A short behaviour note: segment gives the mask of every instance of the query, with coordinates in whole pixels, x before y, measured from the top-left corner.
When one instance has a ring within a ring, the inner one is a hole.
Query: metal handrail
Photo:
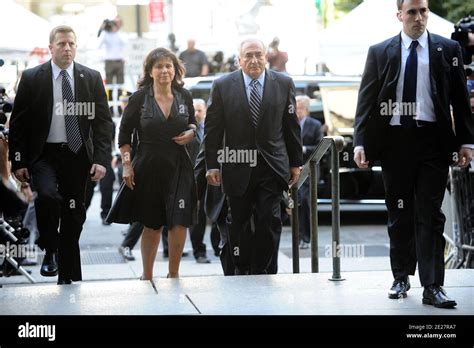
[[[293,273],[299,273],[299,229],[298,206],[298,190],[303,184],[309,176],[310,180],[311,245],[311,272],[315,273],[319,272],[318,238],[317,197],[317,165],[329,149],[331,149],[331,182],[332,214],[332,245],[340,246],[340,198],[339,175],[339,158],[338,154],[342,151],[344,144],[344,139],[340,136],[327,136],[321,140],[303,167],[298,182],[292,187],[291,192],[294,201],[294,205],[292,209],[292,245],[293,267]],[[340,272],[340,258],[337,253],[332,252],[333,264],[333,275],[331,279],[336,281],[342,280]]]

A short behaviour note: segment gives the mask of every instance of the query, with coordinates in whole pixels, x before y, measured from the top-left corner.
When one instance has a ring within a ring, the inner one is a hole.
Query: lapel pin
[[[443,50],[441,49],[443,48],[439,47],[438,46],[437,51],[441,52]]]
[[[81,73],[80,76],[82,78],[85,76]]]

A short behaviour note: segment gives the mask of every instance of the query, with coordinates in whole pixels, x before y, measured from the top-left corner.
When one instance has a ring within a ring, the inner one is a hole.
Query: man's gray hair
[[[238,52],[240,57],[242,49],[242,47],[247,43],[258,43],[262,46],[265,53],[267,52],[267,48],[263,41],[261,39],[255,38],[248,38],[246,39],[245,39],[240,43]]]
[[[296,102],[302,102],[306,109],[309,111],[310,107],[310,103],[311,99],[306,95],[299,95],[295,97]]]
[[[195,98],[194,100],[193,98],[193,104],[200,104],[204,106],[205,107],[206,107],[206,103],[203,99],[199,98]]]

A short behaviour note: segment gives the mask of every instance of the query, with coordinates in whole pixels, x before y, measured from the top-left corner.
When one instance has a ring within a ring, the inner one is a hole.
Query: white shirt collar
[[[416,41],[408,35],[403,31],[401,31],[401,36],[402,42],[405,48],[408,49],[409,49],[410,45],[411,45],[412,41]],[[423,33],[417,40],[420,46],[423,48],[427,47],[428,43],[428,34],[426,30]]]
[[[246,88],[249,86],[252,81],[253,80],[251,76],[247,75],[242,69],[243,79],[244,77],[244,83]],[[260,76],[257,79],[262,87],[264,86],[265,74],[265,69]]]
[[[53,78],[55,80],[57,79],[60,73],[63,69],[62,69],[53,62],[53,60],[51,60],[51,62]],[[74,69],[74,62],[73,62],[64,70],[66,70],[70,78],[73,79]]]

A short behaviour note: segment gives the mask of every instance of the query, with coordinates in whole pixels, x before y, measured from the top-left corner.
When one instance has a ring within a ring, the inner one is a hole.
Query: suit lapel
[[[86,99],[85,93],[87,90],[87,86],[85,80],[85,75],[81,65],[74,63],[74,87],[75,101],[76,103],[81,102],[89,102],[91,101]],[[79,122],[82,132],[87,122],[87,117],[82,117],[85,115],[79,116]]]
[[[242,105],[250,123],[252,123],[251,115],[250,112],[249,103],[244,82],[242,70],[238,70],[233,78],[233,90],[235,91],[236,95],[236,100],[242,100],[244,101]]]
[[[272,72],[267,69],[265,71],[265,77],[263,93],[261,108],[260,112],[260,116],[258,120],[258,124],[257,127],[260,125],[268,107],[271,103],[272,95],[274,99],[275,94],[274,93],[275,83],[274,81],[276,77],[275,76]]]
[[[387,52],[389,65],[385,68],[389,70],[385,73],[390,74],[387,77],[387,82],[386,86],[390,91],[390,96],[395,99],[396,95],[396,87],[400,76],[401,64],[401,34],[395,36],[389,46]]]
[[[85,101],[83,94],[84,89],[85,91],[84,74],[81,67],[81,66],[76,63],[74,63],[74,88],[75,100],[76,102],[80,102]]]
[[[436,81],[440,80],[440,72],[442,72],[443,60],[442,61],[443,47],[436,38],[428,32],[429,59],[430,81],[431,86],[432,98],[433,102],[437,101],[437,87]]]
[[[48,127],[50,126],[52,119],[52,111],[54,99],[53,91],[52,68],[51,64],[51,60],[44,64],[42,70],[41,85],[43,90],[42,91],[43,98],[42,99],[46,101],[46,110],[48,123]]]

